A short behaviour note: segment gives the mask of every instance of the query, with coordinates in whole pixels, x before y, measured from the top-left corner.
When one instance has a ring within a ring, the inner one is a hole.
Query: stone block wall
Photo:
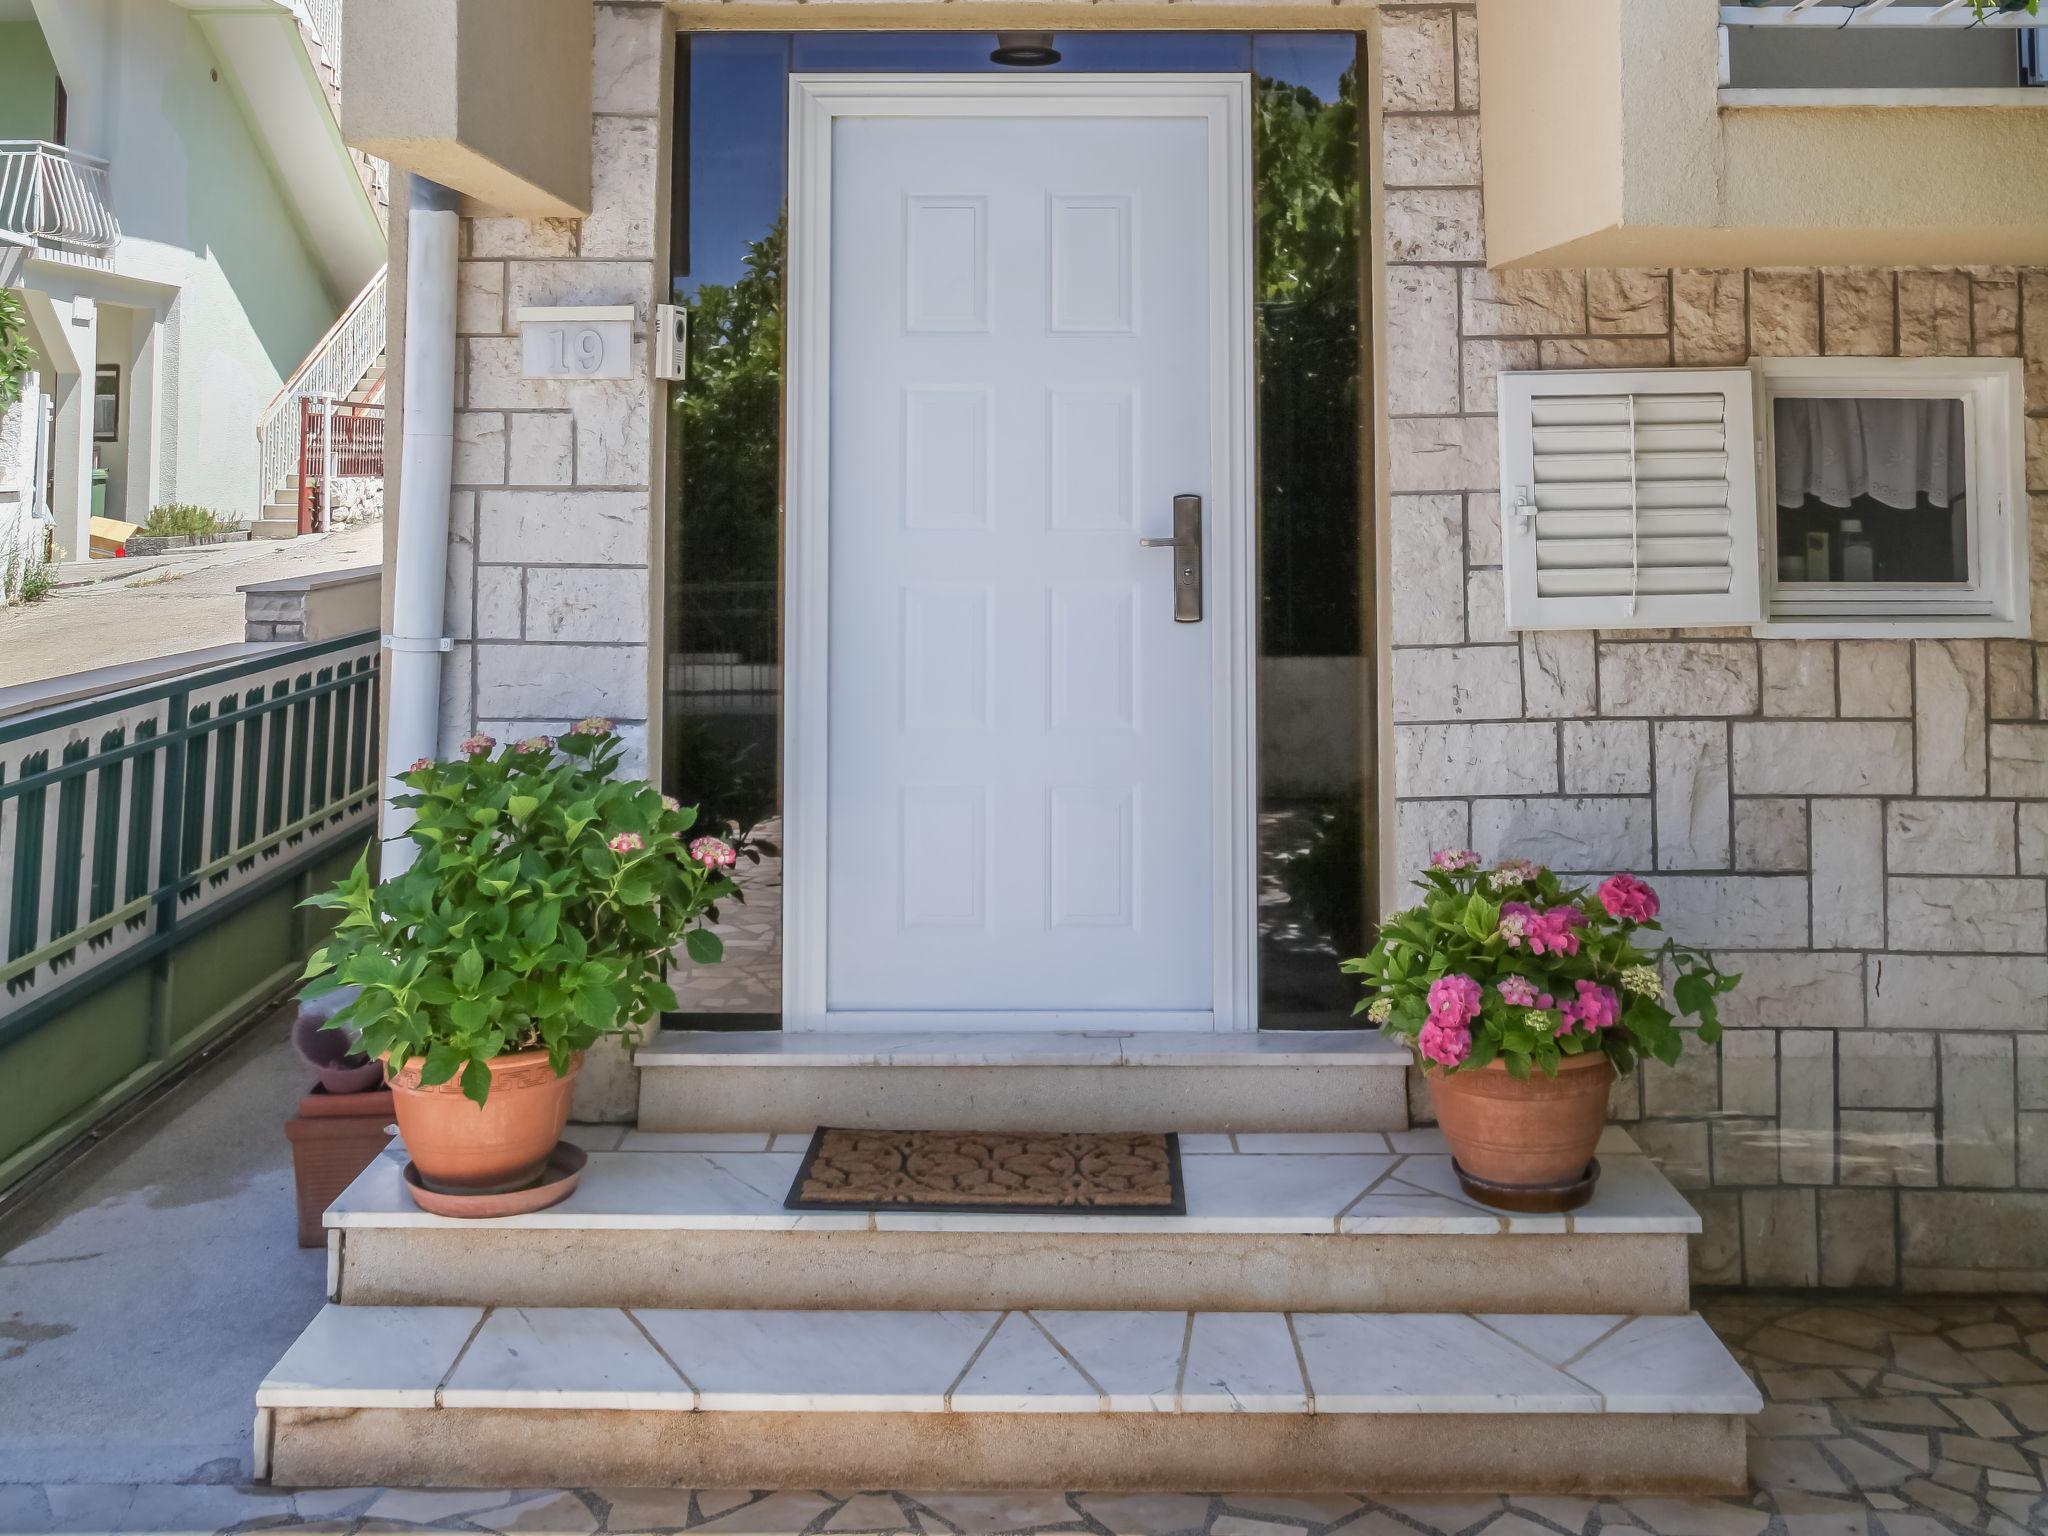
[[[1739,365],[1753,355],[1990,356],[2026,358],[2029,486],[2048,492],[2048,270],[1485,270],[1474,22],[1470,6],[1403,6],[1382,11],[1383,165],[1392,725],[1397,866],[1407,870],[1440,845],[1526,855],[1588,875],[1633,868],[1659,887],[1670,931],[1721,951],[1746,980],[1724,1011],[1725,1041],[1620,1085],[1614,1108],[1703,1214],[1695,1277],[1707,1283],[1978,1289],[2048,1285],[2048,660],[2031,641],[1756,640],[1743,631],[1509,633],[1504,630],[1494,377],[1504,369]],[[2048,639],[2047,507],[2036,506],[2034,622]]]
[[[1990,1288],[2048,1285],[2048,664],[2031,642],[1763,641],[1732,631],[1509,634],[1503,629],[1494,377],[1501,369],[1739,364],[1753,354],[2022,355],[2028,360],[2029,484],[2048,492],[2048,273],[2007,269],[1487,272],[1481,217],[1476,19],[1469,4],[1386,4],[1380,25],[1390,528],[1394,829],[1403,866],[1446,844],[1525,853],[1589,875],[1627,866],[1651,875],[1675,932],[1721,949],[1746,974],[1723,1045],[1624,1084],[1615,1108],[1703,1212],[1697,1278],[1719,1284]],[[600,0],[595,10],[595,212],[581,222],[465,221],[448,677],[443,750],[473,729],[520,735],[604,711],[644,743],[656,610],[655,395],[644,361],[648,312],[661,283],[666,25],[655,0]],[[515,312],[524,305],[633,303],[639,317],[632,379],[571,385],[521,379]]]
[[[457,644],[445,663],[442,751],[475,729],[505,738],[561,731],[578,718],[598,713],[616,718],[644,771],[655,614],[657,394],[648,359],[652,306],[665,288],[666,128],[662,105],[669,71],[666,18],[659,0],[606,0],[593,6],[593,212],[584,221],[464,218],[458,314],[458,384],[448,580],[448,632]],[[631,373],[622,380],[563,382],[523,378],[517,315],[525,307],[626,304],[636,311]]]

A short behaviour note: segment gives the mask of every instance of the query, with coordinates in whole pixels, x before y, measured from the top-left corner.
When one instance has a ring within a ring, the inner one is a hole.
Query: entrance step
[[[1014,1033],[662,1032],[635,1054],[640,1071],[639,1126],[652,1131],[743,1131],[759,1127],[825,1125],[903,1129],[1242,1132],[1391,1131],[1407,1127],[1406,1050],[1371,1031],[1320,1031]]]
[[[402,1148],[386,1151],[327,1211],[331,1298],[347,1304],[829,1308],[1010,1307],[1363,1311],[1568,1309],[1667,1315],[1688,1309],[1687,1239],[1701,1224],[1687,1203],[1621,1129],[1609,1128],[1598,1151],[1603,1173],[1593,1201],[1570,1215],[1511,1215],[1476,1205],[1459,1191],[1440,1132],[1183,1135],[1185,1217],[788,1211],[783,1205],[811,1133],[624,1133],[616,1151],[601,1150],[619,1131],[573,1126],[569,1136],[591,1153],[580,1187],[563,1203],[529,1216],[457,1221],[420,1212],[404,1190]]]
[[[573,1486],[1336,1489],[1735,1493],[1745,1488],[1744,1417],[1762,1408],[1754,1385],[1697,1314],[1665,1317],[1138,1311],[848,1311],[326,1307],[258,1389],[257,1472],[279,1484],[327,1486]]]
[[[250,537],[254,539],[286,539],[296,537],[300,531],[295,508],[289,517],[266,517],[255,520],[250,527]],[[266,507],[265,511],[275,511],[276,507]]]

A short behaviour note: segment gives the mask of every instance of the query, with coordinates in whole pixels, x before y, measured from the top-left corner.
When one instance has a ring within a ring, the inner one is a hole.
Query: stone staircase
[[[1747,1376],[1689,1307],[1685,1247],[1699,1219],[1622,1130],[1607,1132],[1597,1198],[1569,1216],[1507,1216],[1461,1194],[1437,1132],[1407,1127],[1404,1057],[1367,1034],[1222,1036],[663,1035],[641,1052],[639,1128],[572,1127],[591,1160],[571,1199],[528,1217],[461,1223],[425,1215],[404,1194],[402,1148],[386,1152],[327,1213],[330,1303],[264,1382],[256,1402],[258,1470],[287,1484],[1187,1488],[1723,1492],[1744,1485],[1744,1417],[1762,1406]],[[1148,1127],[1180,1133],[1188,1211],[1183,1217],[791,1212],[781,1203],[819,1123],[998,1129]]]
[[[286,475],[284,481],[262,508],[262,514],[251,526],[250,537],[260,539],[282,539],[296,537],[299,531],[299,499],[302,476],[296,469]],[[386,373],[386,354],[380,351],[362,378],[344,399],[350,405],[382,402]]]

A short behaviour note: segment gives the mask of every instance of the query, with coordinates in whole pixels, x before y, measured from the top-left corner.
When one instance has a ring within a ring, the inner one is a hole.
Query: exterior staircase
[[[1405,1056],[1368,1034],[1265,1033],[1254,1036],[663,1034],[639,1053],[639,1127],[571,1127],[590,1164],[569,1200],[528,1217],[452,1222],[413,1207],[394,1145],[328,1211],[329,1304],[263,1383],[255,1404],[258,1472],[284,1484],[1179,1488],[1729,1492],[1745,1484],[1744,1417],[1762,1407],[1752,1382],[1689,1305],[1686,1250],[1699,1218],[1621,1129],[1607,1131],[1596,1198],[1571,1215],[1504,1215],[1462,1196],[1438,1132],[1408,1127]],[[815,1125],[1178,1131],[1188,1209],[1184,1217],[788,1211],[781,1204]]]
[[[303,477],[299,469],[293,468],[286,472],[282,483],[273,489],[258,518],[251,527],[250,537],[260,539],[283,539],[298,536],[300,491]],[[386,353],[380,350],[359,382],[338,402],[347,405],[382,404],[386,374]]]

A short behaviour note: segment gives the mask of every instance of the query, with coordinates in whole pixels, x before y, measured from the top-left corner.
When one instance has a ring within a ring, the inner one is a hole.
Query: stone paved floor
[[[1707,1297],[1701,1308],[1760,1381],[1769,1405],[1752,1427],[1754,1493],[1746,1500],[1417,1497],[1355,1494],[1007,1494],[588,1490],[503,1493],[389,1490],[287,1491],[214,1485],[8,1484],[0,1467],[0,1533],[276,1530],[355,1536],[425,1529],[572,1536],[693,1530],[732,1536],[904,1532],[941,1536],[1050,1531],[1123,1536],[1625,1536],[2028,1536],[2048,1530],[2048,1300],[1853,1300],[1766,1296]]]

